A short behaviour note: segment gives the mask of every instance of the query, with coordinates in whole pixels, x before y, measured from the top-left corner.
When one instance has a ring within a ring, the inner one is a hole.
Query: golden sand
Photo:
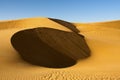
[[[79,62],[75,65],[67,68],[58,69],[52,68],[48,68],[32,65],[22,60],[18,54],[13,48],[10,42],[10,39],[12,35],[16,32],[21,30],[26,29],[37,27],[48,27],[66,31],[70,31],[70,30],[63,26],[50,20],[47,18],[29,18],[31,19],[26,19],[7,21],[1,21],[0,24],[0,80],[102,80],[100,79],[108,80],[120,80],[120,76],[119,78],[120,72],[120,21],[101,22],[95,23],[74,23],[80,31],[80,34],[84,35],[89,47],[91,50],[91,57],[89,57],[88,59],[77,61]]]

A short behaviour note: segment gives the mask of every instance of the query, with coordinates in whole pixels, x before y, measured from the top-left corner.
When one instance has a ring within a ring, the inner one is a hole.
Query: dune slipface
[[[18,52],[24,60],[28,62],[33,64],[47,67],[56,68],[61,68],[68,67],[73,65],[78,61],[76,60],[87,58],[89,55],[90,57],[90,51],[83,36],[79,34],[77,34],[73,32],[68,32],[60,30],[50,28],[46,28],[42,27],[41,28],[37,28],[24,30],[18,32],[13,35],[11,39],[11,42],[13,46]]]
[[[66,27],[72,31],[76,33],[79,33],[80,32],[76,27],[75,25],[69,22],[62,20],[59,19],[47,18],[61,25]]]

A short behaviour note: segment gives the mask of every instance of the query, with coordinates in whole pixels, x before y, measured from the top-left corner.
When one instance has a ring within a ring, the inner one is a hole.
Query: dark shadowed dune
[[[90,50],[86,43],[86,42],[83,36],[79,34],[77,34],[73,32],[68,32],[60,30],[49,28],[43,28],[45,27],[41,28],[28,29],[26,30],[20,31],[14,34],[11,39],[11,42],[13,46],[18,52],[24,60],[33,64],[35,64],[41,66],[55,68],[61,68],[68,67],[74,65],[77,61],[78,60],[88,58],[86,57],[90,56]]]
[[[48,18],[49,19],[65,27],[66,27],[72,31],[76,33],[77,33],[81,32],[76,28],[76,26],[69,22],[62,20],[58,19]]]

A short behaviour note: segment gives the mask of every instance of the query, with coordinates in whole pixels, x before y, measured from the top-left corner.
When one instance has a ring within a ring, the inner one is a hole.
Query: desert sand
[[[87,43],[91,51],[91,56],[85,59],[81,60],[78,61],[77,64],[74,65],[70,67],[64,68],[50,68],[39,66],[34,65],[30,64],[23,60],[21,58],[14,48],[12,46],[10,40],[12,35],[18,31],[26,29],[29,29],[43,26],[56,29],[65,31],[72,32],[71,30],[47,18],[30,18],[28,19],[13,20],[7,21],[1,21],[0,24],[0,80],[97,80],[95,79],[99,80],[103,79],[108,80],[118,80],[120,79],[119,74],[120,76],[120,48],[119,50],[120,44],[120,21],[97,22],[95,23],[73,23],[76,27],[79,31],[80,30],[79,34],[81,34],[84,36]]]

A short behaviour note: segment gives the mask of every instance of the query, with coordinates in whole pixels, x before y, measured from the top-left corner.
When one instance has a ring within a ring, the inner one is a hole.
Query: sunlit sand
[[[28,19],[15,20],[7,21],[1,21],[0,24],[0,80],[84,80],[82,79],[89,80],[99,80],[103,79],[108,80],[118,80],[120,79],[119,74],[120,76],[120,21],[99,22],[95,23],[73,23],[80,31],[79,35],[80,34],[81,34],[85,36],[85,39],[88,45],[91,50],[91,56],[86,59],[80,60],[73,66],[66,68],[57,69],[55,68],[50,68],[38,66],[33,65],[26,62],[21,59],[19,55],[12,46],[10,42],[10,39],[12,35],[18,31],[26,29],[34,28],[39,27],[47,27],[61,30],[71,32],[71,30],[55,22],[50,20],[47,18],[32,18]]]

